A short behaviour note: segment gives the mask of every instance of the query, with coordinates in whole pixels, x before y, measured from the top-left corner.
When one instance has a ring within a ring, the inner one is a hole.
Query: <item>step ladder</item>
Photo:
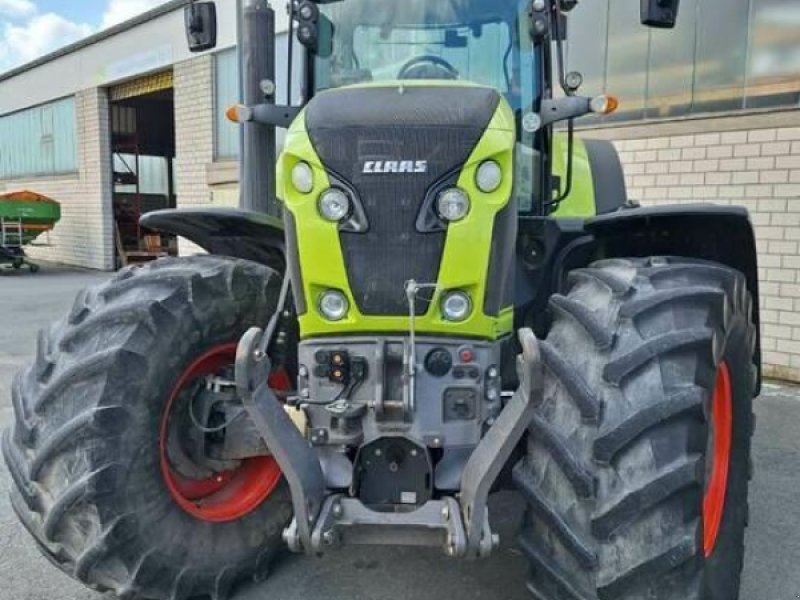
[[[32,273],[39,272],[39,266],[29,261],[26,256],[23,248],[25,244],[25,232],[22,220],[4,218],[0,217],[0,264],[10,264],[16,271],[26,265]]]
[[[24,239],[23,222],[20,220],[10,220],[6,218],[0,218],[0,246],[8,248],[22,248],[24,244]]]

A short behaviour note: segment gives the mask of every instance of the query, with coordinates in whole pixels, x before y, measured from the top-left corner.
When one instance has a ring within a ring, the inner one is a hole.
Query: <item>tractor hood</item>
[[[494,337],[495,326],[505,294],[505,277],[500,277],[500,289],[486,290],[491,268],[506,270],[505,265],[491,264],[496,216],[510,204],[514,140],[513,119],[507,103],[496,90],[480,86],[414,82],[342,88],[315,96],[290,130],[280,163],[279,196],[287,207],[287,228],[296,245],[294,255],[295,291],[303,295],[297,304],[306,310],[300,321],[302,331],[340,333],[344,327],[364,331],[405,331],[408,326],[409,303],[403,288],[410,280],[439,287],[419,295],[415,307],[420,331],[458,334],[461,328],[483,337]],[[457,325],[443,321],[436,306],[439,295],[452,289],[468,292],[474,307],[470,319]],[[436,211],[437,199],[443,191],[457,187],[470,195],[470,213],[457,223],[444,221]],[[328,289],[341,291],[349,301],[348,317],[337,324],[329,323],[317,312],[318,297]],[[486,195],[475,188],[475,169],[488,158],[502,164],[505,171],[500,189]],[[327,221],[318,210],[321,197],[331,187],[347,194],[351,212],[339,222]],[[304,192],[293,181],[298,163],[309,164],[313,173],[313,190]]]

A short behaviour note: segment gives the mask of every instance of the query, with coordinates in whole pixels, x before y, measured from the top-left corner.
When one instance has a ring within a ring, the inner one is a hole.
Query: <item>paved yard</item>
[[[436,552],[401,549],[348,549],[321,559],[306,559],[287,555],[277,567],[274,577],[266,584],[241,590],[237,600],[275,599],[280,600],[439,600],[453,598],[464,600],[530,600],[521,584],[525,569],[519,554],[510,543],[513,521],[507,516],[516,513],[517,498],[507,494],[494,503],[493,520],[500,523],[506,544],[489,562],[463,563],[445,559]],[[800,389],[768,384],[757,403],[758,427],[755,443],[756,474],[751,499],[751,516],[742,600],[795,600],[800,597]],[[66,312],[74,295],[82,286],[102,281],[106,275],[45,267],[39,275],[0,273],[0,304],[4,321],[0,325],[0,428],[11,422],[9,391],[12,374],[33,350],[36,330]],[[4,490],[11,484],[4,464],[0,460],[0,600],[98,600],[98,596],[71,581],[42,558],[13,515]]]

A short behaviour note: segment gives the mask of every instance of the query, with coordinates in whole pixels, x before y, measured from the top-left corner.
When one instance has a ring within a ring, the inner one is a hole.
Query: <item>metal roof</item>
[[[136,27],[189,4],[190,0],[171,0],[136,17],[87,37],[43,56],[33,61],[12,69],[4,73],[0,73],[0,83],[59,58],[65,56]]]

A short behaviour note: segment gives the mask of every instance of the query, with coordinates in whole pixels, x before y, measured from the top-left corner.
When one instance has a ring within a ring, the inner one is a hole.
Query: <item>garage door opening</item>
[[[176,208],[174,177],[175,139],[174,96],[171,71],[131,81],[110,89],[113,184],[114,241],[118,267],[154,260],[160,257],[177,254],[177,238],[142,228],[139,224],[140,216],[153,210]]]

